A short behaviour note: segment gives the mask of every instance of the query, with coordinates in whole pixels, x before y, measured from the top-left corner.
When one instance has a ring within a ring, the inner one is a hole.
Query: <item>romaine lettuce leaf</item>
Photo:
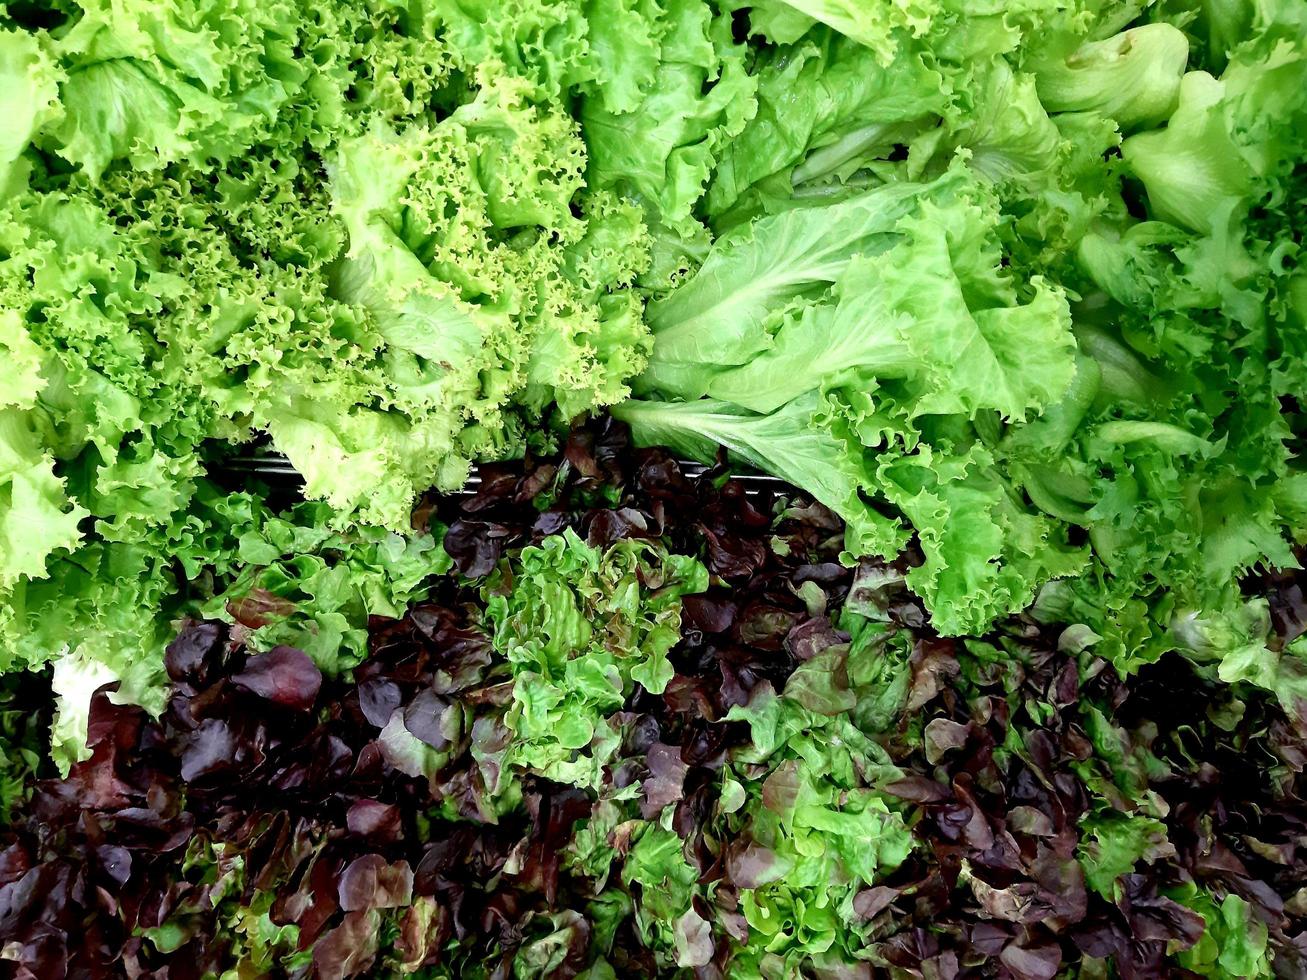
[[[775,318],[808,299],[820,295],[841,275],[854,256],[879,254],[899,240],[898,224],[928,192],[947,196],[962,180],[952,175],[931,188],[911,184],[891,185],[830,206],[791,210],[763,218],[717,240],[695,274],[665,296],[656,298],[647,308],[647,318],[655,338],[650,364],[637,383],[640,391],[680,397],[697,397],[706,393],[712,377],[722,368],[746,363],[771,346],[770,333],[776,328]]]

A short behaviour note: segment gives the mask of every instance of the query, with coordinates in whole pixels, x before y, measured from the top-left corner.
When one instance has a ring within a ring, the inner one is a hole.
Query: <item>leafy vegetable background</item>
[[[1300,0],[332,0],[16,0],[0,6],[0,728],[6,741],[0,784],[0,958],[26,976],[308,974],[818,976],[1298,976],[1304,974],[1301,777],[1307,698],[1300,564],[1306,539],[1307,276],[1301,269],[1307,139],[1307,6]],[[271,485],[248,475],[249,456],[282,453],[303,482]],[[744,467],[794,488],[753,497],[726,477]],[[711,467],[692,480],[675,457]]]
[[[1307,905],[1304,894],[1303,724],[1255,686],[1223,684],[1173,653],[1122,681],[1076,627],[1048,629],[1026,617],[1006,619],[983,640],[941,639],[904,583],[905,567],[876,561],[840,566],[841,522],[803,497],[764,500],[713,474],[688,480],[664,452],[631,452],[619,427],[576,430],[563,456],[500,470],[472,500],[435,502],[453,543],[475,523],[497,529],[500,555],[463,554],[468,577],[435,576],[430,595],[400,618],[374,618],[365,659],[349,680],[326,678],[308,655],[287,645],[255,653],[247,626],[189,621],[168,648],[169,704],[159,719],[97,693],[91,710],[92,755],[58,780],[43,755],[44,723],[21,706],[48,701],[48,680],[30,674],[7,677],[0,713],[7,760],[0,851],[0,923],[17,976],[738,977],[1298,977],[1307,963]],[[1307,619],[1300,575],[1269,575],[1245,584],[1272,611],[1271,646],[1300,646]],[[542,628],[508,633],[506,624],[526,619]]]
[[[0,150],[0,342],[6,357],[0,514],[0,659],[15,669],[57,660],[73,743],[80,739],[88,690],[112,677],[125,698],[161,708],[159,652],[171,618],[240,573],[269,510],[258,487],[214,486],[227,458],[257,439],[287,455],[322,508],[299,522],[308,528],[378,527],[405,534],[417,492],[461,485],[471,460],[516,456],[576,414],[611,404],[640,440],[710,461],[719,449],[806,489],[845,520],[847,559],[922,549],[908,580],[943,634],[973,633],[1029,605],[1091,628],[1123,671],[1181,645],[1176,617],[1240,622],[1234,577],[1260,561],[1287,567],[1307,522],[1307,484],[1295,464],[1306,291],[1297,268],[1307,96],[1306,14],[1296,0],[1184,5],[1108,2],[1001,5],[496,0],[471,4],[12,4],[3,18],[5,137]],[[1224,669],[1272,687],[1291,706],[1297,684],[1233,660]],[[405,597],[370,593],[378,613]]]

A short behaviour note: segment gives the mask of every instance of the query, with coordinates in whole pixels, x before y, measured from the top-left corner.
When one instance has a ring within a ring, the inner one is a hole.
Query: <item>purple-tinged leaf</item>
[[[266,653],[253,655],[247,660],[244,669],[230,678],[233,684],[273,703],[298,711],[307,711],[313,706],[322,684],[322,673],[304,651],[279,645]]]
[[[346,825],[350,832],[365,838],[376,844],[389,844],[400,840],[402,836],[402,817],[398,807],[372,799],[359,799],[350,805],[346,817]]]
[[[338,888],[338,902],[343,910],[350,912],[406,906],[411,902],[413,890],[413,873],[407,861],[389,863],[378,854],[366,854],[350,863],[341,875]]]

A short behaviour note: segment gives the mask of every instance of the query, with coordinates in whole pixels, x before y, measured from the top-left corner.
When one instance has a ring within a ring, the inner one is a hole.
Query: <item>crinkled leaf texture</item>
[[[655,354],[640,384],[665,399],[629,401],[614,410],[645,444],[665,444],[707,462],[721,446],[742,461],[803,487],[845,519],[849,554],[896,555],[908,538],[888,513],[906,516],[922,543],[926,563],[909,576],[945,633],[981,630],[996,616],[1025,607],[1045,580],[1079,572],[1087,556],[1066,544],[1064,531],[1026,506],[983,441],[995,417],[1019,424],[1062,401],[1076,376],[1077,346],[1065,295],[1038,276],[1025,285],[1025,303],[1002,264],[997,201],[985,188],[952,171],[929,185],[895,184],[834,205],[792,210],[757,220],[745,232],[719,240],[695,276],[650,307]]]
[[[159,674],[161,636],[170,617],[227,591],[245,537],[258,534],[263,509],[240,493],[225,499],[205,478],[238,445],[266,436],[305,476],[307,494],[331,505],[312,520],[340,531],[360,523],[407,533],[417,493],[461,485],[472,460],[517,455],[551,423],[622,399],[651,347],[633,284],[651,259],[646,207],[584,180],[591,160],[571,108],[607,79],[618,28],[586,17],[584,5],[494,3],[479,11],[435,4],[425,11],[347,1],[314,11],[286,0],[157,4],[87,0],[31,16],[15,13],[0,32],[0,191],[0,348],[10,368],[0,380],[0,665],[38,665],[66,651],[103,663],[115,676]],[[277,559],[235,586],[284,591],[296,612],[258,627],[261,641],[295,640],[329,671],[358,660],[368,611],[393,613],[415,595],[407,568],[436,547],[431,537],[401,545],[367,535],[352,594],[320,550]],[[750,84],[724,18],[709,18],[699,3],[657,9],[659,43],[649,71],[692,65],[684,81],[695,93],[732,61],[711,128],[718,143],[742,110],[734,95]],[[644,84],[614,93],[610,109],[625,113],[657,90]],[[696,24],[698,44],[677,28]]]
[[[667,553],[660,545],[633,539],[622,540],[601,551],[585,543],[570,529],[524,549],[516,561],[506,562],[486,586],[488,618],[493,625],[495,646],[507,659],[513,674],[512,704],[505,721],[516,738],[507,756],[511,765],[543,774],[558,782],[596,787],[621,742],[608,717],[623,707],[637,684],[652,695],[661,695],[674,674],[667,655],[680,638],[681,598],[707,589],[708,571],[695,559]]]

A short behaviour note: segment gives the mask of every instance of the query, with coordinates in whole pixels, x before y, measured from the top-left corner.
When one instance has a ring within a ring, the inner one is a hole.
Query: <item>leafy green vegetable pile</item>
[[[410,845],[447,836],[448,824],[513,825],[466,876],[527,875],[470,918],[423,904],[402,926],[379,912],[401,893],[433,903],[436,885],[404,886],[413,851],[350,853],[328,945],[282,931],[305,909],[300,868],[276,887],[245,880],[227,926],[203,931],[215,972],[243,933],[239,970],[361,971],[392,944],[406,969],[481,929],[507,969],[573,974],[624,948],[617,972],[843,976],[867,966],[952,977],[983,961],[1043,980],[1082,957],[1142,977],[1185,949],[1183,970],[1246,976],[1301,968],[1300,904],[1275,875],[1204,851],[1207,832],[1169,811],[1174,772],[1200,780],[1230,746],[1260,746],[1251,798],[1280,814],[1250,853],[1295,869],[1296,780],[1307,726],[1307,659],[1294,574],[1307,543],[1307,271],[1307,2],[1278,0],[0,0],[0,676],[0,730],[15,746],[0,774],[0,807],[41,839],[0,860],[1,887],[56,889],[68,867],[39,827],[127,809],[220,829],[239,851],[280,803],[232,804],[253,822],[238,833],[189,795],[217,772],[259,772],[269,793],[330,784],[350,753],[368,785],[349,790],[360,827],[380,820],[378,771]],[[1192,756],[1147,728],[1158,676],[1214,704]],[[0,901],[0,956],[63,975],[37,924],[80,912],[37,913]],[[124,944],[189,942],[154,898],[118,921]],[[734,468],[761,470],[802,496],[784,516],[722,480]],[[298,712],[276,738],[326,769],[265,771],[264,710]],[[70,782],[31,793],[36,731]],[[280,455],[303,482],[291,488],[251,476],[250,461]],[[183,621],[209,644],[184,666],[164,657]],[[453,664],[387,660],[387,630]],[[151,771],[171,790],[152,803],[111,789]],[[878,915],[913,904],[914,939],[888,939]],[[314,727],[319,689],[359,703]],[[460,948],[452,962],[493,973],[486,948]],[[133,878],[117,851],[96,858],[119,885]],[[41,722],[9,707],[34,683]],[[705,483],[686,479],[675,456],[712,467]],[[333,841],[343,817],[331,809],[311,832]],[[562,855],[581,884],[559,900]],[[499,931],[521,913],[540,935]],[[985,917],[951,898],[965,884]],[[434,947],[413,937],[440,918]]]
[[[574,91],[599,91],[603,46],[576,10],[515,8],[502,37],[482,31],[477,16],[444,3],[425,11],[366,4],[223,3],[13,7],[2,34],[6,136],[0,152],[0,344],[7,361],[0,432],[0,666],[38,665],[69,647],[144,698],[158,679],[162,638],[181,589],[208,569],[223,576],[259,527],[254,499],[216,493],[207,478],[225,449],[265,433],[305,477],[307,494],[329,503],[328,526],[359,522],[406,530],[416,490],[462,485],[471,459],[521,453],[528,428],[553,404],[565,417],[619,399],[645,362],[649,342],[631,280],[648,264],[649,238],[638,205],[585,180],[586,146],[567,105]],[[522,50],[547,37],[560,50],[523,59]],[[158,628],[142,628],[141,614],[160,609]]]
[[[754,18],[776,43],[753,62],[759,108],[712,172],[699,210],[716,237],[681,285],[647,306],[654,353],[636,386],[649,397],[616,408],[641,439],[708,460],[717,445],[814,493],[849,522],[849,551],[894,556],[915,531],[926,560],[909,578],[944,633],[983,631],[997,616],[1021,609],[1053,578],[1047,602],[1106,636],[1122,669],[1153,659],[1171,642],[1161,635],[1177,611],[1226,609],[1234,577],[1258,561],[1285,563],[1307,516],[1307,482],[1293,462],[1307,320],[1307,282],[1298,270],[1307,114],[1307,14],[1300,3],[1215,4],[1183,12],[1173,5],[1054,10],[1005,5],[1002,17],[923,10],[904,33],[879,35],[878,5],[796,4],[848,36]]]

